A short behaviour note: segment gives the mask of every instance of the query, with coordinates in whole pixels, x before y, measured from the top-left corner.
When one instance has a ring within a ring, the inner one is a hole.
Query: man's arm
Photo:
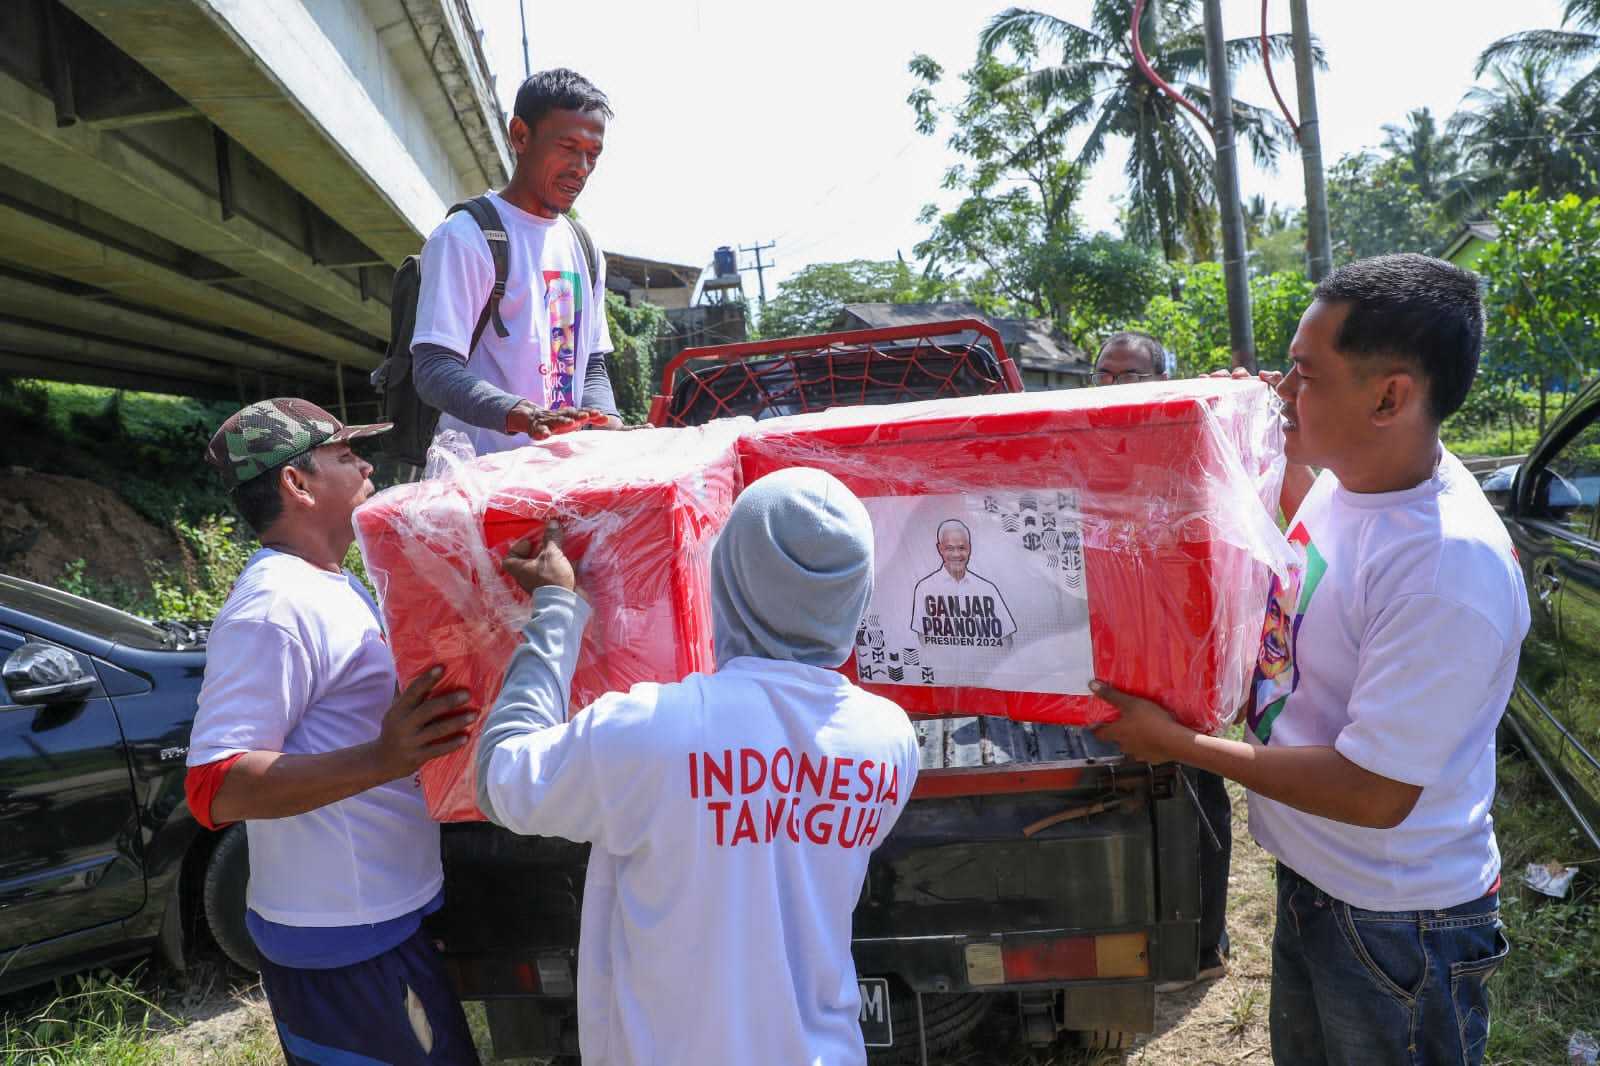
[[[1126,753],[1151,762],[1180,761],[1230,777],[1262,795],[1319,816],[1370,828],[1392,828],[1410,814],[1423,788],[1438,781],[1464,752],[1478,750],[1490,741],[1502,706],[1485,697],[1503,683],[1507,655],[1515,656],[1516,646],[1485,613],[1457,600],[1430,593],[1414,593],[1391,598],[1365,628],[1347,709],[1348,719],[1331,746],[1254,745],[1197,734],[1176,722],[1158,705],[1094,682],[1094,692],[1122,711],[1119,720],[1098,728],[1095,734],[1120,744]],[[1447,660],[1443,652],[1456,649],[1464,652]],[[1314,649],[1298,649],[1297,655],[1314,654]]]
[[[1119,709],[1121,718],[1093,730],[1097,738],[1115,741],[1128,756],[1152,763],[1178,762],[1210,771],[1236,781],[1253,792],[1313,815],[1357,826],[1383,829],[1396,827],[1411,813],[1423,788],[1365,770],[1330,746],[1281,747],[1261,746],[1199,734],[1173,721],[1167,711],[1150,701],[1123,693],[1095,682],[1094,693]]]
[[[412,348],[414,380],[418,396],[426,403],[471,425],[500,432],[507,432],[508,417],[520,398],[484,380],[469,367],[466,357],[439,344],[421,343]]]
[[[581,405],[585,409],[597,411],[607,416],[605,424],[594,428],[618,429],[624,426],[616,404],[606,358],[609,353],[596,351],[589,355],[585,374]]]
[[[589,607],[571,591],[548,585],[534,590],[535,609],[509,665],[501,693],[485,722],[477,753],[477,788],[479,807],[490,820],[519,832],[537,833],[544,820],[539,809],[544,779],[559,776],[569,745],[564,737],[571,686]],[[531,748],[525,742],[537,737],[539,742]]]
[[[590,420],[574,412],[546,410],[486,382],[472,371],[463,356],[441,345],[421,342],[413,347],[413,373],[418,395],[426,403],[471,425],[506,433],[521,433],[541,441],[553,434],[580,428]]]
[[[379,738],[369,743],[335,751],[310,755],[261,750],[247,751],[233,763],[212,800],[208,820],[214,825],[243,820],[289,817],[311,811],[413,773],[427,761],[463,746],[467,738],[464,731],[477,714],[458,710],[468,694],[459,691],[431,698],[427,695],[440,676],[438,667],[415,679],[388,709]]]

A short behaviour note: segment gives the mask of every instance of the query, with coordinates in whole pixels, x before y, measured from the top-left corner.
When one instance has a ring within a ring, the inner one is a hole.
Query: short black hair
[[[1459,408],[1466,398],[1478,368],[1485,322],[1478,276],[1443,260],[1415,253],[1399,253],[1358,260],[1336,269],[1316,287],[1314,300],[1346,304],[1350,308],[1334,344],[1342,354],[1359,357],[1390,356],[1412,365],[1427,380],[1429,413],[1440,423]]]
[[[279,490],[280,473],[287,466],[306,473],[315,472],[316,464],[313,451],[307,451],[273,467],[251,479],[241,483],[232,490],[231,498],[242,519],[258,537],[275,522],[282,512],[282,499]]]
[[[1109,348],[1116,346],[1125,346],[1141,352],[1147,356],[1155,373],[1164,373],[1166,369],[1166,356],[1164,346],[1154,336],[1138,331],[1120,331],[1108,337],[1100,346],[1094,364],[1098,366],[1099,356]]]
[[[582,112],[599,112],[609,119],[614,116],[606,95],[580,74],[567,68],[555,68],[534,73],[523,82],[516,95],[513,112],[531,129],[535,128],[539,120],[552,110],[570,110]]]

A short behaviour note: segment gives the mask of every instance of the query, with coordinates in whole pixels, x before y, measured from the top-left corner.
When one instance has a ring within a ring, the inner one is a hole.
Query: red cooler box
[[[354,524],[367,571],[377,589],[402,684],[436,663],[446,668],[440,688],[469,690],[471,708],[491,707],[530,610],[530,600],[499,567],[510,544],[528,533],[540,534],[550,516],[563,525],[566,551],[593,606],[574,682],[572,709],[580,709],[608,691],[625,691],[640,681],[669,682],[714,667],[707,560],[711,544],[731,511],[736,475],[734,443],[743,421],[701,428],[582,433],[465,463],[446,476],[385,490],[357,510]],[[475,798],[475,730],[471,744],[425,765],[420,774],[431,815],[441,821],[482,820]]]
[[[1021,720],[1088,725],[1114,716],[1107,706],[1087,695],[1091,677],[1163,703],[1188,726],[1212,732],[1244,701],[1256,658],[1272,569],[1288,564],[1288,548],[1273,519],[1283,471],[1281,427],[1274,395],[1260,382],[1205,380],[846,408],[761,422],[738,442],[744,483],[782,467],[815,466],[836,474],[863,499],[873,519],[877,552],[875,592],[845,673],[915,714],[999,714]]]

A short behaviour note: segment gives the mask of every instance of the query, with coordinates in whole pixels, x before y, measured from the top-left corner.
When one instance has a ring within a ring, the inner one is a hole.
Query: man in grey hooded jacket
[[[861,690],[833,670],[847,659],[872,589],[873,539],[866,509],[842,483],[822,471],[792,468],[760,479],[742,492],[712,554],[711,569],[717,671],[671,684],[641,684],[568,716],[570,685],[588,612],[553,525],[536,557],[526,541],[514,547],[505,569],[534,596],[534,613],[479,742],[478,803],[489,819],[518,832],[591,842],[578,959],[580,1047],[586,1064],[865,1063],[850,923],[872,850],[886,838],[910,794],[919,764],[915,732],[897,705]]]

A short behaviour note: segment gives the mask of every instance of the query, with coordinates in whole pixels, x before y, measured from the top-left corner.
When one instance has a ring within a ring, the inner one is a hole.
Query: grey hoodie
[[[872,591],[874,559],[873,534],[866,509],[850,490],[832,475],[816,469],[796,468],[775,472],[753,483],[740,496],[713,550],[711,566],[715,651],[718,668],[737,657],[751,656],[833,668],[847,660]]]

